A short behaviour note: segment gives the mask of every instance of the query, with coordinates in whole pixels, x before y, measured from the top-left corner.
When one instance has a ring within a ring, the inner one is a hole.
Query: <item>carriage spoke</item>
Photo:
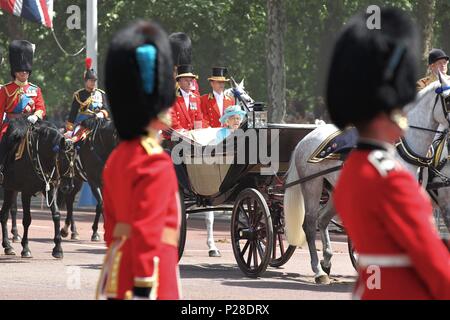
[[[258,265],[258,261],[257,246],[257,241],[255,241],[253,245],[253,251],[254,265],[256,269]]]
[[[282,236],[281,234],[276,235],[278,236],[278,240],[280,245],[280,249],[281,255],[284,255],[285,251],[284,245],[283,241]]]
[[[250,265],[253,252],[253,242],[250,243],[250,248],[246,263],[247,267],[250,268]]]
[[[250,243],[250,240],[247,240],[243,248],[241,254],[241,256],[243,259],[246,252],[249,247]]]
[[[263,260],[264,256],[265,249],[264,249],[259,241],[258,240],[257,245],[258,253],[260,257],[261,260]]]

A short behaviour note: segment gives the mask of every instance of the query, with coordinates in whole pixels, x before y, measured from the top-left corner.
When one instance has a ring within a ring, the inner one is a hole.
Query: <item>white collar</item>
[[[186,97],[191,95],[191,92],[187,92],[180,88],[181,94],[182,92],[183,97]]]
[[[215,91],[213,91],[214,96],[217,98],[222,98],[224,95],[223,91],[221,94],[220,92],[220,94]]]

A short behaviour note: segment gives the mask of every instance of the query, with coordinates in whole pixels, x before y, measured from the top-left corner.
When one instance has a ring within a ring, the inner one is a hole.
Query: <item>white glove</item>
[[[64,137],[67,139],[68,139],[72,138],[73,132],[74,131],[68,131],[64,133]]]
[[[30,115],[30,117],[29,115],[27,119],[31,124],[35,124],[38,120],[38,116],[34,115]]]
[[[96,112],[96,117],[100,119],[103,119],[104,117],[104,113],[102,112],[98,112],[97,114]]]

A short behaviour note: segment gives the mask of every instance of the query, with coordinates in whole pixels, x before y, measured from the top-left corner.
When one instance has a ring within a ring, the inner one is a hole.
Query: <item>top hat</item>
[[[212,81],[220,81],[225,82],[230,80],[226,78],[228,71],[226,67],[213,67],[212,70],[212,76],[207,80]]]
[[[178,80],[180,78],[186,77],[198,79],[198,76],[194,74],[193,73],[193,66],[189,64],[185,64],[187,65],[179,65],[177,68],[177,73],[176,80]]]

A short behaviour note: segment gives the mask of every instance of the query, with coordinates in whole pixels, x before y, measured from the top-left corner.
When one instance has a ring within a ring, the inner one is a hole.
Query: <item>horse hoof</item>
[[[328,275],[320,275],[322,276],[315,277],[315,280],[316,284],[330,284],[330,277],[329,279]]]
[[[331,262],[328,267],[325,267],[324,265],[324,261],[322,260],[321,259],[320,264],[322,269],[329,277],[331,270]]]
[[[68,236],[68,231],[66,229],[62,228],[60,232],[62,237],[65,238]]]
[[[99,242],[100,241],[100,237],[98,233],[96,233],[91,236],[91,241],[95,242]]]
[[[12,255],[10,256],[16,255],[16,253],[12,247],[8,247],[10,248],[5,248],[4,251],[5,255]]]
[[[26,259],[32,258],[32,255],[30,250],[23,250],[21,253],[21,257],[24,258],[28,258]]]
[[[60,250],[56,250],[54,249],[52,253],[52,256],[56,259],[63,259],[63,255],[64,256],[62,251]]]
[[[219,250],[209,250],[209,257],[221,257],[221,254]]]
[[[79,240],[79,234],[77,233],[72,233],[71,236],[71,240]]]
[[[18,235],[15,236],[14,235],[12,239],[13,243],[20,243],[22,239],[22,238]]]

